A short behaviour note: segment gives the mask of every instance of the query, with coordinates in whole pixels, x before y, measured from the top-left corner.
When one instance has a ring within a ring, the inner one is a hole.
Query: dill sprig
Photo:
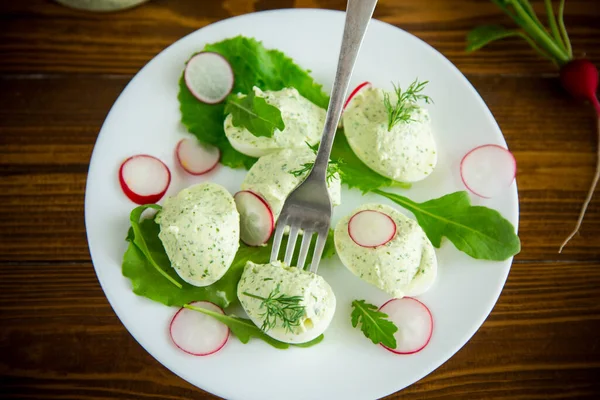
[[[264,319],[261,329],[265,331],[272,329],[277,325],[277,321],[281,321],[281,325],[289,332],[292,328],[300,325],[300,321],[305,312],[305,306],[300,304],[303,298],[302,296],[290,296],[280,293],[280,287],[278,284],[275,289],[266,298],[258,295],[245,292],[243,294],[252,298],[257,299],[262,301],[260,307],[266,310],[261,315]]]
[[[428,104],[432,101],[431,98],[421,93],[429,81],[420,82],[416,78],[408,87],[404,92],[399,85],[393,84],[397,100],[393,106],[392,104],[389,93],[384,93],[384,104],[388,113],[388,131],[391,131],[394,125],[400,122],[406,123],[414,121],[411,116],[412,112],[419,107],[415,104],[420,100],[424,101]]]
[[[334,178],[335,180],[336,174],[341,175],[342,171],[341,166],[345,163],[341,158],[336,161],[330,160],[328,164],[327,171],[327,176],[326,178],[328,183],[331,183]],[[314,161],[312,162],[304,163],[299,169],[288,172],[296,177],[300,177],[310,172],[314,165]],[[309,148],[313,151],[316,156],[319,144],[311,145],[308,143],[306,143]]]

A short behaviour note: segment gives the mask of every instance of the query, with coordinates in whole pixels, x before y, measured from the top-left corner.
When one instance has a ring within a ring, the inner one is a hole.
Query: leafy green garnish
[[[132,211],[132,221],[138,221],[134,228],[130,228],[127,237],[129,245],[123,257],[122,271],[123,275],[131,280],[134,293],[169,306],[182,306],[193,301],[206,300],[225,308],[237,301],[237,285],[248,260],[258,264],[264,264],[270,262],[271,242],[265,247],[251,247],[241,243],[238,251],[230,268],[220,280],[207,287],[199,287],[193,286],[182,280],[172,267],[159,237],[160,227],[153,219],[140,219],[141,213],[149,206],[140,206]],[[335,252],[335,247],[333,241],[333,231],[330,231],[323,254],[323,258],[331,257]],[[141,242],[145,243],[146,252],[142,252],[136,244]],[[285,250],[287,243],[287,236],[280,247]],[[309,250],[309,258],[312,257],[313,250]],[[175,281],[181,288],[173,284],[171,280]],[[166,274],[171,279],[165,279]]]
[[[234,74],[234,85],[232,93],[250,94],[254,85],[263,90],[280,90],[287,87],[295,87],[301,95],[320,107],[327,108],[329,98],[322,90],[322,86],[316,83],[306,70],[302,69],[283,53],[277,50],[267,50],[258,40],[239,36],[216,43],[206,45],[203,51],[217,52],[226,58],[232,67]],[[223,125],[225,114],[225,104],[221,103],[213,105],[202,103],[195,98],[188,89],[182,76],[180,80],[178,97],[180,104],[183,125],[202,142],[211,144],[221,148],[221,163],[232,168],[250,168],[256,160],[237,151],[231,146],[225,135]]]
[[[388,315],[378,310],[378,307],[368,303],[364,300],[353,300],[352,305],[353,309],[351,313],[351,320],[352,326],[356,328],[359,323],[361,324],[361,329],[365,336],[371,340],[375,344],[381,344],[391,349],[395,349],[397,345],[394,335],[398,330],[394,323],[386,319]]]
[[[153,219],[144,219],[139,223],[136,234],[132,228],[130,232],[129,245],[123,257],[122,271],[123,275],[131,280],[134,293],[169,306],[182,306],[190,302],[203,300],[212,302],[224,308],[228,306],[237,299],[236,291],[237,285],[247,261],[251,260],[257,263],[268,263],[270,256],[270,251],[266,248],[251,247],[241,244],[232,265],[224,276],[218,282],[206,287],[196,287],[182,280],[172,267],[159,237],[160,227]],[[140,240],[145,242],[154,265],[149,259],[134,243]],[[168,276],[179,285],[174,285],[168,280],[164,279],[164,275]],[[135,212],[139,207],[131,213]]]
[[[244,168],[248,169],[255,163],[257,159],[243,154],[233,148],[225,135],[223,124],[224,122],[224,111],[225,105],[222,103],[211,105],[203,103],[196,99],[191,93],[187,87],[184,79],[182,75],[179,84],[179,92],[178,96],[182,117],[181,122],[191,133],[195,135],[200,142],[210,144],[219,148],[221,152],[221,156],[220,163],[231,168]]]
[[[264,98],[256,96],[254,91],[250,91],[246,97],[240,97],[233,95],[229,96],[224,110],[225,114],[231,113],[233,126],[244,128],[257,137],[272,137],[276,129],[283,131],[285,126],[280,110],[276,107],[267,103]]]
[[[213,311],[198,307],[193,306],[186,304],[184,307],[194,311],[200,312],[210,316],[227,325],[230,329],[231,333],[237,337],[244,344],[248,343],[251,337],[259,339],[278,349],[287,349],[291,345],[277,340],[267,335],[254,324],[251,320],[238,317],[234,315],[224,315]],[[323,340],[324,336],[321,335],[309,342],[301,344],[296,344],[297,347],[309,347],[319,343]]]
[[[329,160],[327,168],[327,174],[326,179],[329,184],[338,176],[342,177],[341,176],[341,170],[340,165],[345,162],[341,158],[337,160]],[[288,172],[296,177],[300,177],[305,175],[309,173],[312,169],[314,165],[314,162],[303,163],[299,169]],[[307,145],[314,153],[316,156],[318,149],[318,144],[313,146],[306,142]]]
[[[280,288],[278,284],[273,291],[266,298],[252,293],[243,292],[244,295],[255,299],[261,300],[260,308],[265,310],[262,316],[264,320],[260,330],[267,331],[272,329],[277,325],[277,321],[280,320],[283,327],[288,331],[292,331],[292,328],[300,325],[300,321],[305,312],[305,306],[301,305],[302,300],[302,296],[289,296],[280,292]]]
[[[152,204],[137,207],[130,213],[131,233],[128,233],[127,237],[131,239],[131,243],[133,243],[146,258],[146,259],[155,269],[159,273],[177,288],[182,288],[182,285],[159,266],[155,260],[147,243],[141,231],[140,222],[141,217],[144,211],[149,208],[159,211],[163,209],[160,205]]]
[[[397,98],[395,104],[392,104],[389,93],[384,93],[384,104],[388,114],[388,131],[391,131],[394,125],[400,122],[406,123],[414,121],[411,116],[413,111],[418,108],[417,102],[422,100],[429,104],[431,100],[428,96],[421,94],[421,93],[429,81],[420,82],[416,79],[403,91],[399,85],[393,84],[395,93]]]
[[[310,341],[303,343],[299,343],[293,344],[293,346],[302,348],[306,348],[311,347],[319,343],[324,339],[324,335],[322,334]]]
[[[330,160],[328,164],[327,170],[327,174],[326,179],[328,183],[331,183],[337,176],[341,176],[341,170],[340,165],[344,164],[343,163],[343,159],[338,159],[340,160],[334,161]],[[314,162],[308,162],[310,163],[305,163],[298,169],[289,173],[296,177],[303,176],[309,173],[312,169],[314,165]]]
[[[442,237],[446,237],[461,251],[476,259],[494,260],[498,261],[507,259],[520,251],[520,241],[515,232],[513,225],[497,211],[486,207],[478,206],[472,206],[466,191],[455,192],[421,203],[415,202],[403,196],[378,190],[373,191],[393,201],[402,207],[412,212],[434,246],[440,248]]]
[[[336,135],[330,158],[338,162],[339,172],[342,180],[348,187],[360,189],[364,193],[372,191],[379,188],[392,187],[407,189],[411,187],[411,183],[398,182],[380,175],[365,165],[355,154],[348,143],[343,130],[339,129]],[[339,160],[344,160],[340,164]]]

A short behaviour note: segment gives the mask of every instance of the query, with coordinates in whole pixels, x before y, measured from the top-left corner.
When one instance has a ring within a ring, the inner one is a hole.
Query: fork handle
[[[345,25],[336,74],[327,111],[324,128],[321,141],[311,175],[321,178],[326,180],[327,168],[336,131],[341,115],[345,98],[356,59],[362,43],[367,27],[374,11],[377,0],[348,0],[346,12]]]

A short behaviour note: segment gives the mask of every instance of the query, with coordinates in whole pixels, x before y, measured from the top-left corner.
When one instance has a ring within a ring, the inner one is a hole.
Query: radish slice
[[[366,87],[371,87],[371,83],[367,81],[368,82],[364,82],[358,85],[350,94],[344,105],[344,109],[346,108],[354,96],[360,92],[360,90]]]
[[[379,311],[383,312],[388,315],[388,319],[396,325],[398,330],[394,335],[397,345],[396,349],[392,349],[382,345],[386,349],[396,354],[412,354],[420,351],[428,344],[431,338],[433,329],[433,319],[430,310],[423,303],[413,298],[405,297],[400,299],[391,299],[380,307]]]
[[[221,102],[231,93],[234,82],[234,74],[230,64],[222,55],[212,52],[201,52],[192,57],[187,63],[184,73],[184,77],[186,85],[192,94],[203,103],[214,104]]]
[[[240,215],[240,239],[246,244],[250,246],[259,246],[264,244],[269,240],[274,228],[274,216],[267,202],[260,196],[251,191],[244,190],[239,192],[234,195],[234,199],[236,203],[237,209]]]
[[[210,145],[201,143],[194,139],[183,139],[177,144],[176,151],[177,160],[185,171],[193,175],[202,175],[214,169],[220,160],[220,151],[217,147]]]
[[[121,165],[119,171],[119,179],[122,189],[129,199],[138,204],[146,204],[155,203],[160,200],[168,189],[171,179],[171,174],[167,166],[161,160],[149,155],[136,155],[125,160]]]
[[[220,350],[226,343],[229,337],[229,328],[223,323],[208,315],[192,310],[185,308],[181,308],[174,316],[170,324],[170,335],[173,342],[178,348],[189,354],[197,356],[204,356],[212,354]],[[212,303],[204,301],[190,303],[190,305],[223,314],[225,313],[220,307]]]
[[[511,185],[515,178],[516,174],[516,161],[511,152],[500,146],[492,144],[477,147],[466,154],[461,161],[460,171],[463,182],[469,191],[483,198],[490,198],[500,194],[503,190]]]
[[[348,231],[349,235],[356,244],[362,247],[373,248],[386,244],[393,238],[396,232],[396,225],[392,218],[385,214],[378,211],[370,210],[362,210],[350,218],[348,225]]]

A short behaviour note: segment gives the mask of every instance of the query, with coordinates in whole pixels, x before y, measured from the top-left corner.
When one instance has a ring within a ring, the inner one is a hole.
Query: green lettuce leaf
[[[158,234],[160,230],[158,225],[151,219],[144,219],[139,225],[139,230],[152,254],[153,259],[163,272],[159,273],[140,249],[131,240],[123,258],[122,271],[123,275],[131,280],[134,293],[169,306],[182,306],[190,302],[203,300],[212,302],[224,308],[228,306],[237,299],[236,287],[246,262],[250,259],[256,262],[268,262],[269,256],[268,251],[259,252],[242,244],[229,270],[219,281],[207,287],[197,287],[189,284],[181,279],[171,265]],[[169,276],[181,285],[181,288],[176,287],[168,280],[164,278],[163,273]]]
[[[520,241],[512,224],[497,211],[483,206],[472,206],[467,191],[461,191],[448,194],[419,204],[403,196],[378,190],[373,191],[393,201],[402,207],[412,212],[434,246],[440,248],[442,237],[447,237],[455,246],[459,250],[476,259],[480,259],[500,261],[508,259],[520,252]]]
[[[348,143],[343,130],[338,128],[334,142],[330,158],[337,163],[342,182],[350,187],[359,189],[364,193],[380,188],[387,187],[397,187],[406,189],[412,186],[408,183],[398,182],[380,175],[368,167],[357,157]]]
[[[195,135],[200,142],[211,144],[219,148],[221,152],[221,157],[220,162],[224,165],[233,168],[243,168],[248,169],[255,163],[257,159],[243,154],[233,148],[225,135],[223,125],[225,104],[221,103],[213,105],[205,104],[197,100],[188,89],[182,76],[179,83],[179,92],[178,96],[182,118],[181,122],[187,128],[189,132]]]
[[[253,91],[250,91],[247,96],[241,98],[235,95],[229,96],[225,109],[225,114],[231,114],[233,126],[247,129],[251,133],[255,136],[260,137],[272,137],[276,129],[282,131],[286,128],[278,108],[267,103],[265,99],[261,97],[257,97]]]
[[[129,245],[123,257],[122,270],[123,275],[131,280],[134,293],[169,306],[182,306],[193,301],[209,301],[225,308],[237,301],[237,285],[247,261],[261,264],[268,263],[270,259],[271,247],[271,241],[267,246],[259,247],[251,247],[241,243],[238,251],[230,268],[220,280],[207,287],[196,287],[182,280],[172,267],[159,236],[160,228],[153,218],[140,220],[139,215],[149,206],[140,206],[132,211],[132,227],[129,231],[127,237]],[[335,247],[333,241],[333,232],[330,231],[323,254],[323,258],[331,257],[335,252]],[[142,251],[135,243],[144,242],[146,251]],[[310,263],[314,245],[314,240],[306,263]],[[287,236],[283,241],[281,247],[284,252],[287,241]],[[174,285],[171,280],[179,284],[181,288]],[[297,260],[295,256],[293,263]]]
[[[151,204],[149,205],[143,205],[135,208],[130,214],[130,219],[131,227],[127,237],[144,256],[152,267],[159,273],[176,287],[181,288],[181,284],[174,279],[167,273],[163,270],[154,257],[153,247],[148,245],[144,237],[141,233],[140,222],[143,212],[149,208],[158,211],[162,210],[161,205]],[[156,256],[160,259],[160,253]]]

